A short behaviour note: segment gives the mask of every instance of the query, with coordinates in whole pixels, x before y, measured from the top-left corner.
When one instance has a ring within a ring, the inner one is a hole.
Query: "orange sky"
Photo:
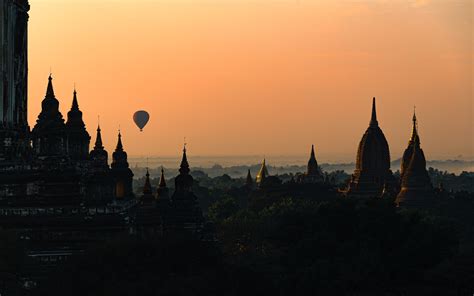
[[[320,162],[354,160],[358,143],[369,122],[371,97],[378,97],[379,122],[390,144],[392,159],[399,158],[409,138],[413,104],[417,106],[422,145],[428,158],[473,157],[473,9],[471,1],[425,0],[402,1],[230,0],[140,0],[126,1],[30,0],[29,55],[29,122],[34,125],[45,92],[50,66],[53,73],[55,89],[64,117],[70,107],[74,82],[77,86],[79,101],[89,133],[94,137],[99,113],[106,147],[111,153],[115,145],[117,129],[121,125],[125,148],[130,155],[178,155],[185,136],[192,155],[307,155],[312,142],[316,145]],[[139,108],[151,112],[150,123],[142,134],[133,124],[132,115]]]

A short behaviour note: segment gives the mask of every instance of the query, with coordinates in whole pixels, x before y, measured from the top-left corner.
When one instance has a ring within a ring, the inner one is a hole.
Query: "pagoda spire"
[[[168,190],[165,178],[163,166],[161,169],[161,174],[159,184],[157,190],[157,192],[156,199],[162,201],[168,201],[169,199],[169,190]]]
[[[64,122],[62,115],[59,110],[59,101],[56,99],[52,81],[53,79],[51,75],[48,78],[48,83],[45,97],[42,102],[42,110],[38,118],[39,120],[44,121],[42,120],[55,121],[59,125],[63,124]],[[48,125],[51,126],[51,124]]]
[[[145,182],[143,189],[143,196],[152,195],[152,188],[151,184],[150,179],[149,169],[147,167],[146,171],[146,175]]]
[[[82,118],[82,112],[80,111],[78,102],[77,93],[76,89],[74,87],[72,105],[70,110],[68,113],[67,125],[74,128],[84,129],[85,131],[85,125]]]
[[[310,160],[312,160],[316,161],[315,153],[314,148],[314,144],[313,144],[311,149]]]
[[[317,162],[315,154],[314,145],[312,145],[311,149],[310,158],[308,162],[306,176],[309,177],[313,177],[314,180],[312,181],[316,181],[316,179],[322,179],[322,177],[323,177]]]
[[[73,95],[73,100],[72,104],[71,111],[79,111],[79,107],[78,103],[77,94],[76,88],[74,88]]]
[[[268,170],[266,166],[266,159],[264,158],[260,169],[256,177],[256,183],[260,185],[261,185],[268,175],[269,175]]]
[[[246,186],[248,187],[252,187],[253,185],[253,179],[251,175],[250,169],[248,169],[248,171],[246,179]]]
[[[101,134],[101,129],[99,124],[97,130],[95,145],[94,148],[96,150],[102,150],[104,148],[103,145]]]
[[[121,138],[121,131],[119,130],[118,136],[118,140],[116,148],[116,151],[123,151],[123,146]]]
[[[396,203],[398,206],[417,207],[422,206],[420,207],[426,206],[432,202],[433,194],[432,184],[426,168],[426,159],[419,140],[418,134],[414,134],[413,141],[406,150],[403,160],[402,167],[403,170],[401,176],[401,189],[396,199]],[[414,115],[414,123],[416,126],[416,118]]]
[[[411,137],[409,143],[411,144],[416,142],[414,141],[420,141],[418,131],[418,124],[416,114],[416,110],[414,110],[412,121],[413,121],[413,124]]]
[[[370,125],[371,127],[375,127],[378,126],[377,116],[376,111],[376,98],[374,97],[373,96],[372,111]]]
[[[52,82],[53,78],[51,72],[48,78],[48,84],[46,94],[46,98],[55,98],[55,96]]]
[[[190,170],[189,168],[189,164],[187,159],[186,148],[186,144],[184,144],[182,160],[180,165],[180,169],[179,170],[180,174],[185,175],[189,174]]]
[[[163,166],[161,169],[161,173],[159,185],[159,188],[163,188],[167,186],[166,183],[164,172]]]

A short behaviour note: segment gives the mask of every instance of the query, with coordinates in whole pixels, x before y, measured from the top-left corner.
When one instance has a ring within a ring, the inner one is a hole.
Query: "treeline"
[[[396,209],[391,200],[350,200],[336,197],[336,193],[326,188],[307,187],[299,191],[282,185],[281,189],[259,190],[251,193],[246,202],[239,200],[244,194],[229,191],[210,206],[207,212],[208,223],[205,227],[212,238],[204,241],[167,237],[158,240],[133,238],[127,236],[90,251],[83,256],[72,261],[53,275],[41,287],[42,295],[251,295],[257,294],[266,295],[471,295],[474,291],[474,239],[472,235],[474,204],[473,196],[457,200],[450,198],[439,200],[436,207],[425,211]]]

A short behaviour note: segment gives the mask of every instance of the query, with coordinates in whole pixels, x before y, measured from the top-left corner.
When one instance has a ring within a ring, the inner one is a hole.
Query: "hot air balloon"
[[[148,122],[150,117],[148,113],[148,112],[141,110],[136,112],[135,112],[133,116],[133,119],[135,123],[140,129],[140,131],[143,131],[143,129],[146,125]]]

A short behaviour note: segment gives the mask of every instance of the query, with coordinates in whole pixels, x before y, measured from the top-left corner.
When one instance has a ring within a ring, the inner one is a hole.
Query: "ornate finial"
[[[410,140],[410,143],[419,142],[419,137],[417,129],[418,129],[418,124],[416,114],[416,106],[414,106],[414,111],[412,121],[413,121],[412,132]]]
[[[74,86],[73,96],[73,100],[71,110],[79,110],[77,95],[77,92],[75,87]]]
[[[52,82],[53,78],[52,79],[52,74],[50,74],[48,78],[48,84],[46,94],[46,98],[55,98],[55,96]]]
[[[187,155],[186,144],[185,142],[184,146],[182,160],[180,166],[179,172],[184,175],[185,175],[189,174],[190,170],[189,168],[189,164],[187,159]]]
[[[416,114],[416,105],[414,105],[413,118],[413,122],[416,122],[417,121]]]
[[[100,150],[104,148],[103,145],[101,135],[100,121],[98,124],[97,131],[96,140],[94,148],[95,150],[99,149]]]
[[[118,134],[118,140],[116,148],[116,151],[123,151],[123,147],[121,137],[121,132],[119,129]]]
[[[378,126],[377,116],[376,111],[376,101],[375,97],[373,97],[372,112],[371,117],[370,126]]]

